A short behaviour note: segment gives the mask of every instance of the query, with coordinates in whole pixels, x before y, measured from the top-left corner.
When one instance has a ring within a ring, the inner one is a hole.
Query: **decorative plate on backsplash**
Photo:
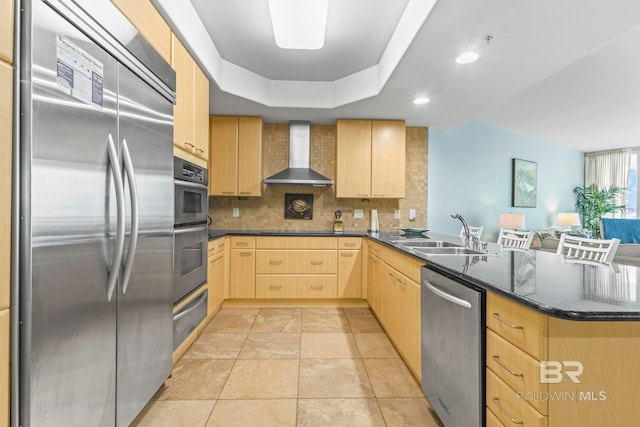
[[[285,196],[285,219],[305,219],[309,220],[312,219],[313,209],[313,194],[291,194],[287,193]]]

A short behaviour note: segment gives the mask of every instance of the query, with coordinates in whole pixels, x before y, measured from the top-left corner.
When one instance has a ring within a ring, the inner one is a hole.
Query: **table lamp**
[[[572,226],[581,226],[580,218],[578,213],[558,213],[557,218],[557,222],[558,226],[566,227],[567,230],[570,230]]]
[[[525,225],[525,219],[523,213],[500,213],[499,218],[499,224],[498,224],[500,228],[511,229],[517,230],[518,229],[524,229]]]

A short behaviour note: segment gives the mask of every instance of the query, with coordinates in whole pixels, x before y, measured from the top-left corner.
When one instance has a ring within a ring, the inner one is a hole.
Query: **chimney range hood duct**
[[[277,185],[303,185],[321,187],[332,186],[334,181],[309,168],[310,148],[310,121],[290,121],[290,141],[289,164],[288,168],[269,177],[264,179],[264,184]]]

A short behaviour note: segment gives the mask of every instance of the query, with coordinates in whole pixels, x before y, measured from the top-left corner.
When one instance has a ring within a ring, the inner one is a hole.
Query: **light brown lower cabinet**
[[[9,426],[10,402],[10,317],[10,309],[0,310],[0,425]]]
[[[255,249],[250,248],[248,249],[230,249],[230,256],[229,279],[229,298],[250,299],[255,298],[255,268],[256,254]]]
[[[217,310],[221,305],[224,299],[224,261],[225,255],[224,252],[214,255],[208,257],[208,285],[209,289],[208,300],[208,309],[207,311],[209,315]]]
[[[382,317],[382,288],[383,290],[382,281],[382,260],[371,253],[367,254],[367,301],[372,310],[378,317],[380,320]]]
[[[337,277],[338,281],[337,298],[362,298],[362,250],[338,250],[338,275]]]

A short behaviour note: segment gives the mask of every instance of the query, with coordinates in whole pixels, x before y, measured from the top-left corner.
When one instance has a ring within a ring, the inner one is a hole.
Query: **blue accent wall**
[[[575,196],[572,191],[575,186],[584,185],[584,153],[564,146],[501,128],[476,120],[470,120],[448,132],[429,128],[427,227],[434,231],[457,235],[461,226],[460,222],[451,218],[450,214],[459,213],[473,226],[485,226],[481,240],[496,241],[499,230],[498,223],[499,214],[503,212],[524,212],[526,229],[541,229],[557,226],[556,217],[558,212],[575,212]],[[511,207],[512,189],[512,158],[537,162],[538,184],[537,204],[535,208]]]

